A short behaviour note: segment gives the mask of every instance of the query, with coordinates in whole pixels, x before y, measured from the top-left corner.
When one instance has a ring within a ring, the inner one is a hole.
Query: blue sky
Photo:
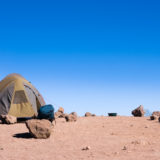
[[[63,106],[67,112],[75,111],[82,115],[87,111],[95,113],[99,115],[105,115],[109,112],[117,112],[121,115],[130,115],[131,110],[141,104],[146,108],[152,111],[160,109],[160,76],[159,72],[160,68],[160,18],[159,1],[135,0],[134,1],[102,0],[80,0],[74,1],[70,0],[66,1],[62,0],[57,1],[41,0],[13,1],[8,0],[0,2],[0,57],[1,61],[0,66],[0,80],[10,73],[17,73],[21,74],[35,85],[43,95],[47,103],[55,104],[56,110],[59,106]]]

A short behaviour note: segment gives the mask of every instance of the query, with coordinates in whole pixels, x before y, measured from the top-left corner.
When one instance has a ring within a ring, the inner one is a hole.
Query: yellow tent
[[[13,116],[21,118],[22,117],[31,117],[38,114],[37,113],[38,109],[42,106],[46,104],[45,103],[42,96],[40,94],[31,83],[18,74],[10,74],[0,82],[0,114],[3,115],[1,114],[7,115],[5,114],[13,115]]]

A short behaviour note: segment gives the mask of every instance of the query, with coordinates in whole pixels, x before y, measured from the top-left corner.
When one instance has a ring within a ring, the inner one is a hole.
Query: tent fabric
[[[36,101],[36,96],[31,88],[25,85],[24,88],[25,86],[25,90],[27,94],[27,96],[35,112],[37,111],[37,101],[36,103],[37,99]]]
[[[12,84],[3,89],[0,93],[0,113],[3,114],[7,114],[10,108],[10,106],[13,94],[14,88],[14,84]]]
[[[17,74],[10,74],[0,82],[0,114],[6,114],[13,115],[13,116],[21,118],[22,117],[31,117],[37,114],[40,107],[45,105],[44,99],[43,98],[34,86],[24,78],[21,76]]]

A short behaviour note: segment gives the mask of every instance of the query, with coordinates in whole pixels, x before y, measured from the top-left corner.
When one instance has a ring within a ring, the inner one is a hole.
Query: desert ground
[[[96,117],[79,117],[77,122],[67,122],[63,119],[58,119],[56,125],[53,130],[52,136],[48,139],[35,139],[30,136],[26,127],[24,123],[10,125],[0,124],[0,159],[3,160],[66,160],[160,160],[160,124],[157,120],[153,121],[149,120],[149,117],[138,118],[134,117],[122,117],[120,116],[116,117],[98,116]],[[84,150],[87,146],[89,150]]]

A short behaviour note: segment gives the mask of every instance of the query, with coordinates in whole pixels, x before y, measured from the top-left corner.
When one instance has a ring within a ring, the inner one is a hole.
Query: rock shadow
[[[13,137],[18,138],[30,139],[33,138],[31,134],[27,132],[23,133],[14,134]]]

